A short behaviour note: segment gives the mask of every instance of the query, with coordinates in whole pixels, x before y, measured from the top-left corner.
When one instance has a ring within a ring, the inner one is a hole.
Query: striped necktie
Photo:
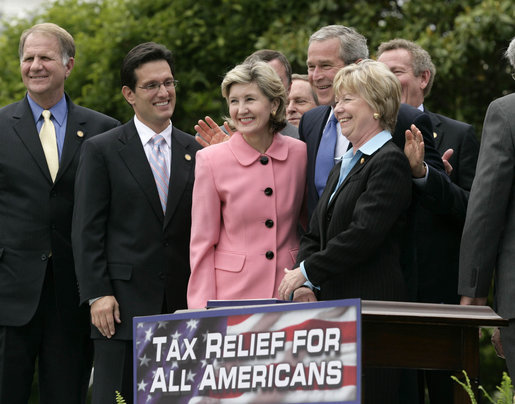
[[[151,138],[149,142],[151,145],[151,152],[149,157],[149,161],[155,180],[163,211],[166,212],[166,208],[168,192],[169,176],[164,155],[165,138],[161,135],[157,134]]]
[[[48,110],[44,110],[42,114],[44,121],[39,134],[40,139],[43,149],[49,170],[52,180],[54,183],[58,171],[59,165],[59,161],[57,144],[55,127],[53,123],[50,118],[52,113]]]

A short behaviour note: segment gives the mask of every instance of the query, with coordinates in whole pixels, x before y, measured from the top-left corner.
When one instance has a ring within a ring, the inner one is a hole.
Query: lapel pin
[[[360,160],[360,164],[362,164],[366,161],[365,160],[363,156]]]
[[[80,138],[84,137],[84,135],[83,131],[79,131],[81,130],[77,131],[77,136]]]
[[[184,158],[186,159],[184,160],[191,161],[192,158],[190,154],[185,154]]]
[[[436,132],[433,132],[433,137],[436,138],[438,137],[436,136],[438,136]]]

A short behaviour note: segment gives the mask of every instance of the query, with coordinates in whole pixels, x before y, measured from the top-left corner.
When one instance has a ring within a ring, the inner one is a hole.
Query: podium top
[[[401,302],[362,300],[362,314],[363,320],[370,321],[383,321],[387,318],[389,322],[416,323],[450,324],[474,327],[495,327],[508,325],[508,320],[502,318],[488,306],[473,306],[442,304],[416,303]]]

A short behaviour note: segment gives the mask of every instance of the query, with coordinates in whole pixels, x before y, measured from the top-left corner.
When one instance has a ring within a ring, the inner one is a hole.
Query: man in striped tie
[[[93,403],[113,403],[115,391],[120,391],[127,402],[132,402],[133,388],[132,317],[166,313],[186,308],[186,293],[189,274],[189,244],[191,221],[191,195],[194,178],[195,153],[200,147],[193,137],[173,126],[171,119],[175,107],[177,82],[171,52],[162,45],[150,42],[137,45],[126,55],[121,68],[122,94],[134,110],[134,118],[120,127],[100,135],[92,141],[85,142],[77,176],[72,236],[81,303],[90,305],[92,328],[95,349],[94,366]],[[138,365],[145,358],[136,358]]]

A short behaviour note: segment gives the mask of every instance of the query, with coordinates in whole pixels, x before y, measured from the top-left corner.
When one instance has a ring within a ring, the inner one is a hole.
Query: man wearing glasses
[[[90,305],[92,332],[95,350],[94,365],[93,404],[102,404],[114,401],[115,391],[120,391],[128,403],[132,402],[133,389],[132,376],[132,317],[166,313],[186,308],[186,293],[189,274],[189,244],[191,221],[191,195],[194,178],[195,153],[200,147],[193,137],[174,127],[171,120],[176,100],[174,69],[171,52],[162,45],[150,42],[137,45],[126,55],[121,68],[122,93],[135,112],[134,118],[120,127],[100,135],[93,141],[85,142],[77,175],[72,236],[81,303]]]

